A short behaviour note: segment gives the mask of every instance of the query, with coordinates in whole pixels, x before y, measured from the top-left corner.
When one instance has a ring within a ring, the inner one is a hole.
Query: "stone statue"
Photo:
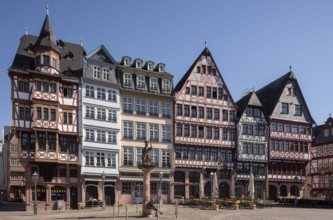
[[[141,154],[142,164],[145,165],[151,165],[151,155],[149,153],[152,148],[152,146],[151,142],[147,141],[145,141],[145,146],[142,150],[142,156]]]

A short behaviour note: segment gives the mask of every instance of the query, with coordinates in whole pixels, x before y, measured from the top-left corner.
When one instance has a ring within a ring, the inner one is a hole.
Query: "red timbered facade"
[[[314,123],[294,73],[291,71],[259,90],[257,94],[270,121],[270,143],[268,175],[269,185],[269,196],[272,200],[278,197],[302,197],[305,189],[305,184],[306,178],[305,173],[307,164],[310,162],[310,154],[312,138],[312,126]]]
[[[208,48],[204,49],[175,88],[175,125],[175,156],[174,193],[176,197],[192,198],[199,197],[211,197],[211,191],[212,175],[215,171],[218,177],[219,191],[219,197],[230,197],[234,192],[233,169],[235,142],[235,104],[224,81],[212,56]]]
[[[21,171],[15,180],[20,180],[25,187],[25,201],[27,210],[33,210],[34,183],[31,177],[35,170],[39,175],[37,186],[37,200],[39,209],[48,210],[62,208],[76,208],[80,189],[79,166],[78,154],[80,147],[80,137],[78,132],[79,102],[80,79],[82,72],[84,49],[79,45],[55,40],[49,18],[47,14],[39,36],[27,35],[22,36],[15,58],[9,72],[11,81],[12,117],[12,128],[15,133],[15,139],[19,161],[11,166],[19,166]]]
[[[333,186],[333,120],[331,116],[330,116],[325,123],[325,124],[317,126],[313,130],[314,135],[313,146],[311,150],[311,156],[310,173],[311,179],[310,192],[311,197],[319,198],[323,199],[332,200]]]

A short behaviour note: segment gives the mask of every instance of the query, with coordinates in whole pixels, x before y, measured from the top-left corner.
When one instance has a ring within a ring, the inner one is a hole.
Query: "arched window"
[[[62,200],[66,201],[66,197],[67,191],[65,187],[59,186],[55,186],[51,188],[51,200],[54,201],[58,200]]]
[[[284,196],[283,197],[287,196],[287,187],[285,185],[281,185],[280,188],[280,196]]]
[[[46,188],[42,186],[37,186],[37,201],[46,201]],[[36,200],[35,199],[35,189],[33,186],[32,191],[32,201]]]
[[[294,185],[292,186],[291,186],[290,190],[290,194],[291,196],[295,196],[299,197],[299,187],[295,185]]]

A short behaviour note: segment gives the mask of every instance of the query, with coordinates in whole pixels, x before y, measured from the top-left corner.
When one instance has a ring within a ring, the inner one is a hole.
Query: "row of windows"
[[[265,155],[265,144],[261,144],[251,143],[243,142],[242,151],[243,154],[248,154],[261,155]]]
[[[140,98],[136,98],[135,101],[135,111],[137,115],[144,115],[148,112],[150,117],[151,116],[158,117],[161,115],[161,117],[166,118],[171,118],[171,103],[169,102],[160,102],[156,100],[148,100]],[[123,97],[123,102],[122,104],[124,113],[133,114],[134,98],[130,97]],[[147,111],[147,107],[148,107],[148,111]]]
[[[136,139],[139,140],[146,140],[147,132],[148,129],[148,136],[150,141],[159,141],[160,139],[160,134],[159,130],[161,129],[162,137],[162,142],[170,142],[171,140],[171,125],[147,124],[145,123],[135,122],[136,130],[135,128],[136,134]],[[131,121],[124,121],[123,124],[123,138],[126,139],[133,139],[133,122]]]
[[[316,147],[317,151],[317,153],[327,153],[331,151],[333,151],[333,144],[328,144],[330,145],[326,145],[318,146]]]
[[[138,166],[142,164],[142,159],[141,157],[143,148],[135,147],[137,148],[124,146],[123,149],[123,162],[122,164],[126,166],[134,166],[132,165]],[[157,167],[161,166],[162,167],[170,168],[171,166],[171,152],[170,150],[152,149],[150,152],[151,160],[151,164]],[[136,160],[135,159],[136,165],[134,162],[134,157]],[[161,164],[158,163],[162,162],[161,163]],[[135,151],[135,156],[134,154]]]
[[[86,133],[85,139],[86,141],[107,143],[116,144],[117,144],[117,132],[113,131],[108,131],[97,129],[98,130],[90,129],[85,129],[85,135]]]
[[[55,133],[48,133],[40,132],[38,133],[37,134],[37,141],[36,139],[36,135],[33,133],[22,133],[21,140],[21,146],[22,150],[35,150],[37,142],[39,150],[56,151],[57,147],[57,137]],[[77,153],[77,140],[75,137],[63,136],[59,136],[58,143],[61,152],[73,154]]]
[[[85,95],[86,97],[95,98],[102,100],[112,101],[113,102],[117,102],[117,92],[114,90],[109,89],[107,90],[103,88],[97,87],[96,90],[94,86],[92,86],[86,85],[85,91]]]
[[[56,120],[56,109],[52,108],[42,107],[37,107],[37,112],[36,119],[38,120],[51,121],[55,122]],[[73,119],[72,112],[69,112],[65,111],[67,112],[62,112],[62,123],[66,125],[72,125],[73,123]],[[20,109],[20,119],[21,117],[21,113],[26,116],[30,113],[29,112],[28,108],[25,108],[25,115],[24,112],[24,108]],[[22,109],[22,113],[21,111]]]
[[[228,94],[227,94],[223,92],[223,88],[221,87],[217,88],[215,87],[211,87],[205,86],[207,87],[191,85],[193,86],[189,87],[186,87],[185,92],[185,94],[202,97],[206,96],[204,97],[214,99],[229,101]],[[205,89],[203,88],[206,88],[206,92],[205,94]]]
[[[35,91],[47,93],[56,94],[57,90],[57,88],[56,83],[44,81],[35,81]],[[71,98],[73,97],[73,90],[72,86],[70,86],[64,85],[61,89],[62,94],[64,97]],[[18,82],[18,90],[21,92],[29,92],[30,87],[30,83],[26,81],[22,81],[20,79]]]
[[[217,71],[215,67],[211,68],[213,67],[206,65],[201,65],[200,67],[198,64],[197,69],[197,73],[206,74],[210,74],[208,75],[213,74],[211,75],[216,76],[217,72]]]
[[[270,175],[271,174],[277,174],[294,175],[305,175],[305,168],[303,164],[295,163],[272,163],[271,165],[270,163],[268,167]]]
[[[271,150],[280,151],[284,151],[289,152],[287,151],[294,152],[302,152],[307,153],[308,151],[308,146],[309,144],[305,142],[292,141],[284,140],[274,140],[274,139],[270,141],[270,146]]]
[[[137,75],[136,78],[136,88],[142,90],[147,90],[146,79],[146,77],[142,75]],[[149,77],[149,91],[152,91],[157,92],[159,89],[159,82],[158,84],[159,79],[155,77]],[[124,73],[123,78],[123,83],[124,87],[129,88],[133,87],[132,86],[132,74],[128,73]],[[171,81],[167,79],[162,79],[162,93],[169,94],[171,91]]]
[[[265,164],[259,163],[240,162],[239,162],[237,164],[237,173],[241,174],[244,173],[249,174],[251,171],[252,168],[252,173],[256,175],[265,175]]]
[[[50,56],[48,55],[43,54],[42,56],[40,55],[36,56],[36,65],[38,65],[42,64],[47,66],[51,66],[56,69],[57,69],[57,64],[58,62],[56,58],[52,57],[52,61],[50,64]]]
[[[106,121],[104,120],[110,121],[116,123],[117,121],[117,111],[115,110],[107,109],[98,107],[94,107],[86,106],[86,110],[85,117],[90,119],[94,119],[101,120]]]
[[[248,106],[247,105],[246,110],[245,112],[247,117],[251,117],[262,118],[264,116],[261,108],[258,107]]]
[[[227,140],[232,141],[236,140],[235,139],[235,133],[234,129],[222,128],[205,126],[201,126],[185,124],[178,124],[177,122],[176,129],[176,136],[182,137],[180,136],[195,138],[220,140],[220,130],[222,130],[222,140],[227,141]]]
[[[281,105],[281,113],[284,114],[289,114],[289,105],[291,104],[282,102]],[[295,104],[294,115],[297,116],[302,116],[302,107],[301,105]]]
[[[195,118],[204,119],[206,114],[206,119],[213,119],[219,121],[221,117],[223,122],[224,121],[235,121],[235,113],[234,111],[222,110],[222,118],[220,114],[220,109],[207,107],[201,106],[197,106],[182,104],[177,104],[177,116],[190,117]]]
[[[37,91],[47,93],[56,94],[56,83],[50,83],[45,81],[41,82],[43,81],[35,81],[35,91]],[[72,94],[72,91],[71,92]]]
[[[110,69],[108,68],[102,67],[104,68],[97,66],[93,66],[93,77],[96,78],[100,78],[104,80],[109,80],[110,78]],[[101,74],[102,72],[102,76]]]
[[[132,192],[132,185],[134,185],[134,183],[130,182],[122,182],[122,194],[131,194]],[[135,183],[135,197],[143,197],[143,191],[142,193],[143,187],[142,183]],[[161,188],[162,192],[162,195],[168,195],[169,193],[169,183],[167,182],[162,182]],[[157,195],[157,182],[152,182],[151,180],[150,185],[150,194],[153,195]]]
[[[323,167],[325,168],[329,167],[333,167],[333,158],[325,158],[327,159],[322,159],[318,160],[318,167],[319,169]]]
[[[311,134],[311,128],[307,126],[303,125],[299,125],[284,123],[280,123],[272,122],[271,127],[272,131],[274,132],[278,131],[279,132],[283,132],[297,134]]]
[[[91,152],[87,151],[89,152],[85,152],[85,166],[104,167],[112,168],[116,168],[116,154],[112,153],[96,152]]]
[[[333,135],[333,128],[329,129],[328,127],[327,129],[324,129],[324,137],[328,137],[330,135],[330,131],[331,129],[331,135]]]
[[[176,159],[195,160],[203,161],[201,160],[210,161],[225,161],[232,162],[233,160],[233,153],[231,149],[226,149],[203,147],[194,147],[182,145],[176,145],[175,149]]]
[[[242,135],[248,135],[261,136],[265,136],[265,132],[266,126],[262,124],[243,124],[242,127]]]

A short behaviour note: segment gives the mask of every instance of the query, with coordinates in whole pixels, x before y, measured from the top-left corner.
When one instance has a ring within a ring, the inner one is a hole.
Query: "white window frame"
[[[107,68],[103,68],[103,70],[102,74],[103,80],[109,80],[109,69]]]
[[[170,142],[171,140],[171,125],[162,125],[162,142]]]
[[[133,139],[133,122],[131,121],[124,121],[123,124],[123,138],[126,139]]]
[[[85,154],[85,166],[95,166],[95,159],[94,161],[95,156],[94,152],[88,151],[86,151]],[[87,159],[88,157],[88,161]]]
[[[132,114],[133,112],[133,99],[132,97],[128,97],[124,96],[123,99],[123,111],[124,113],[128,113]]]
[[[117,144],[117,132],[113,131],[109,131],[108,134],[108,143],[115,144]]]
[[[86,106],[86,111],[85,118],[94,119],[95,119],[95,108],[90,106]]]
[[[150,85],[150,91],[157,91],[158,89],[158,79],[155,77],[150,77],[149,81],[150,83],[149,87]]]
[[[154,141],[159,141],[159,125],[157,124],[149,124],[149,140]]]
[[[146,115],[146,100],[144,99],[137,98],[136,101],[136,114],[141,115]]]
[[[106,167],[116,168],[116,154],[114,153],[107,153],[106,159],[107,159]]]
[[[170,91],[171,85],[171,84],[170,80],[166,79],[163,79],[162,82],[162,92],[165,93],[170,93],[171,89]]]
[[[149,115],[151,116],[158,117],[159,115],[159,102],[156,100],[149,100]]]
[[[100,67],[96,66],[93,66],[93,77],[96,78],[100,78]]]
[[[117,94],[115,90],[110,90],[109,88],[108,93],[108,100],[113,102],[117,102]]]
[[[138,75],[137,78],[137,88],[141,90],[144,90],[146,85],[145,84],[145,77],[142,75]]]
[[[123,83],[124,87],[129,88],[132,86],[132,75],[129,73],[124,73],[123,76]]]
[[[108,112],[108,121],[110,121],[116,123],[117,121],[117,111],[109,109]]]
[[[146,140],[146,123],[142,123],[138,122],[136,124],[136,139],[139,140]]]
[[[171,103],[167,102],[162,102],[161,105],[162,117],[165,118],[171,118]]]
[[[92,129],[85,129],[85,135],[86,133],[85,140],[88,141],[95,141],[95,131]]]

